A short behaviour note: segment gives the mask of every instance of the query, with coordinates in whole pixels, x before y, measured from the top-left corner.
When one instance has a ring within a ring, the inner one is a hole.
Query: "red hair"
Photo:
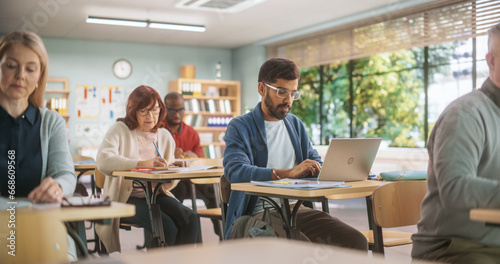
[[[123,122],[127,125],[130,130],[136,129],[139,125],[137,118],[137,111],[141,109],[147,108],[148,106],[157,102],[160,108],[160,113],[158,117],[158,121],[154,128],[150,132],[156,132],[160,128],[164,126],[163,120],[165,119],[166,113],[166,108],[160,96],[156,90],[148,86],[142,85],[134,89],[134,90],[129,96],[127,106],[126,114],[125,118],[118,118],[117,121]]]

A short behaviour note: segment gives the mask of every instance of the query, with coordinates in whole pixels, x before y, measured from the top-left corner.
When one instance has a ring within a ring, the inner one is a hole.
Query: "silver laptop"
[[[349,138],[347,139],[332,139],[331,141],[324,160],[322,168],[318,177],[318,181],[358,181],[368,179],[370,171],[372,166],[382,138]]]

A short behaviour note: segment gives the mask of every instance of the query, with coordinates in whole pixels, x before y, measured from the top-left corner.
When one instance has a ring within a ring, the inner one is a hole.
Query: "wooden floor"
[[[364,198],[358,198],[354,199],[350,199],[330,201],[330,213],[359,230],[368,230],[368,226],[366,212],[366,204]],[[136,245],[143,245],[143,233],[142,229],[132,228],[132,231],[120,230],[120,239],[122,248],[122,252],[136,251]],[[385,248],[385,258],[389,260],[395,260],[401,263],[411,263],[411,259],[410,255],[411,249],[411,245],[405,245],[389,248]],[[201,220],[203,243],[219,243],[219,237],[214,233],[212,222],[208,219],[202,219]],[[395,228],[395,230],[410,232],[416,232],[416,225],[403,228]],[[199,199],[197,204],[200,209],[204,208],[204,203]],[[92,239],[93,235],[91,230],[87,230],[87,237]],[[184,204],[190,207],[191,205],[190,201],[186,200]],[[93,243],[89,243],[88,245],[89,249],[94,247]],[[118,252],[110,254],[111,257],[119,253]],[[96,253],[90,257],[99,257]],[[320,208],[320,204],[317,204],[317,208]]]

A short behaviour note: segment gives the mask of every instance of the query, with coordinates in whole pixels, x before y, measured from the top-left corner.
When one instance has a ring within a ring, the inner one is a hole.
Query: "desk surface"
[[[166,180],[185,179],[198,178],[219,177],[224,174],[224,169],[208,169],[206,170],[192,170],[182,171],[171,173],[146,173],[127,171],[113,171],[112,176],[121,176],[132,179],[146,179],[161,180],[165,179]]]
[[[7,209],[0,212],[0,222],[5,224],[0,225],[0,234],[4,235],[0,241],[0,247],[3,249],[0,253],[0,259],[2,259],[2,263],[63,263],[67,262],[67,232],[63,222],[72,221],[102,219],[131,216],[135,214],[135,205],[119,203],[113,203],[109,206],[97,207],[63,207],[44,209],[37,209],[29,207],[15,209],[14,218]],[[9,219],[15,223],[15,226],[7,226]],[[6,239],[8,234],[12,234],[13,242]],[[9,250],[14,250],[15,256],[8,255]],[[14,246],[10,249],[6,243]]]
[[[379,256],[371,256],[366,253],[331,246],[284,239],[260,238],[254,238],[252,239],[244,239],[224,241],[219,244],[176,246],[150,250],[146,253],[142,251],[128,252],[117,256],[113,256],[113,263],[122,263],[126,264],[139,263],[163,263],[167,260],[172,263],[201,263],[208,264],[231,263],[247,264],[266,263],[285,263],[290,264],[301,263],[363,263],[367,264],[374,263],[402,263],[396,260],[392,261],[386,260]],[[109,258],[97,259],[79,262],[80,263],[111,263]],[[415,263],[429,263],[416,261]]]
[[[476,221],[485,222],[493,224],[500,224],[500,209],[472,209],[470,212],[470,219]]]
[[[335,188],[320,189],[308,190],[292,189],[276,187],[271,187],[259,186],[249,183],[235,183],[231,184],[231,190],[243,191],[251,193],[264,194],[271,194],[275,195],[288,196],[298,198],[325,197],[324,196],[336,194],[346,194],[354,192],[367,192],[375,190],[378,187],[388,183],[383,181],[379,181],[365,180],[366,181],[346,182],[346,184],[353,186],[349,187]]]
[[[96,169],[96,164],[94,163],[85,163],[81,164],[77,163],[74,163],[74,166],[75,170],[91,170]]]
[[[112,202],[110,206],[100,206],[78,207],[59,207],[43,209],[38,209],[31,207],[25,207],[16,210],[16,214],[28,215],[35,218],[41,217],[43,215],[49,215],[51,218],[66,222],[72,221],[91,220],[112,218],[121,217],[126,217],[135,215],[135,206],[130,204],[114,202]]]

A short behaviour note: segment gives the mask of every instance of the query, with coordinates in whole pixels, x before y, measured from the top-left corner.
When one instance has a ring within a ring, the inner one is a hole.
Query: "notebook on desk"
[[[347,139],[332,139],[325,156],[322,168],[318,177],[318,181],[346,181],[344,182],[365,180],[367,179],[382,139],[378,138],[349,138]]]

